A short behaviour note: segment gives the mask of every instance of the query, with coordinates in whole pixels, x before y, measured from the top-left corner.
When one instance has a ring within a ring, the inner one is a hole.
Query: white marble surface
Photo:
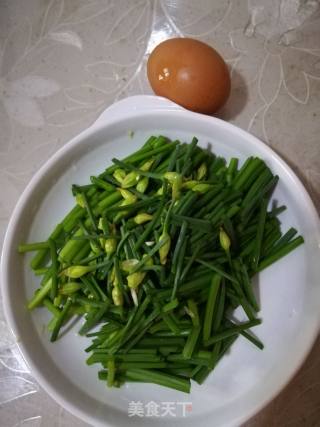
[[[232,74],[232,95],[219,116],[253,133],[275,149],[295,170],[307,187],[318,209],[320,203],[320,1],[314,0],[122,0],[0,0],[0,183],[1,187],[0,212],[0,241],[2,242],[7,223],[16,201],[33,174],[55,151],[92,122],[105,107],[117,100],[132,94],[151,93],[145,71],[148,54],[160,41],[173,36],[190,36],[207,42],[220,51],[229,64]],[[68,427],[85,425],[60,407],[36,384],[31,373],[19,354],[0,310],[0,427],[27,426]],[[319,339],[312,352],[296,377],[273,402],[253,419],[246,423],[246,427],[295,427],[320,425],[320,346]]]

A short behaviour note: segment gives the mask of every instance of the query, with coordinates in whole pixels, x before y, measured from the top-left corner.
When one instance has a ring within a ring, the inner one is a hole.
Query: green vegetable
[[[196,138],[189,144],[170,141],[162,136],[151,136],[140,149],[123,160],[113,159],[113,165],[97,176],[91,176],[89,185],[72,185],[72,191],[76,205],[55,228],[45,241],[18,245],[18,253],[37,251],[29,264],[40,279],[40,285],[27,305],[29,310],[44,306],[52,315],[48,328],[51,341],[58,340],[65,326],[75,315],[84,318],[79,333],[89,339],[87,365],[98,363],[103,367],[98,376],[110,387],[118,387],[126,381],[149,382],[189,393],[192,379],[201,385],[239,335],[262,350],[264,345],[249,329],[262,323],[257,317],[259,309],[252,283],[253,276],[303,243],[303,239],[293,227],[283,234],[277,217],[286,207],[268,209],[272,190],[278,181],[264,161],[256,157],[249,157],[238,170],[238,158],[226,160],[198,147]],[[241,305],[247,318],[240,323],[231,320],[232,310]]]
[[[158,384],[167,387],[171,388],[188,393],[190,392],[190,380],[184,378],[180,376],[171,375],[164,373],[151,370],[141,369],[130,369],[126,371],[126,376],[131,379]]]
[[[212,326],[214,309],[216,301],[221,280],[221,276],[217,274],[215,274],[212,279],[208,295],[208,297],[205,309],[205,314],[203,330],[203,341],[205,342],[209,339],[211,331]]]

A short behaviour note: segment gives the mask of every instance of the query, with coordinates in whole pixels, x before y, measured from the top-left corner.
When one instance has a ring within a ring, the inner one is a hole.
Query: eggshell
[[[230,93],[230,76],[227,65],[217,51],[205,43],[189,38],[176,38],[169,39],[159,44],[152,52],[148,60],[147,69],[148,78],[152,88],[157,95],[165,97],[190,110],[202,113],[211,114],[218,110],[226,101]]]

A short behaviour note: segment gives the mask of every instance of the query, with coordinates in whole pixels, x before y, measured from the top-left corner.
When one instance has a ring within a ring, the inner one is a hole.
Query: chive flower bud
[[[120,188],[119,190],[121,194],[124,199],[121,203],[120,201],[120,206],[127,206],[133,204],[137,201],[137,197],[132,193],[129,191],[125,189]],[[123,212],[118,212],[114,218],[115,223],[116,222],[120,219],[126,215],[126,211],[121,211]]]
[[[54,306],[59,307],[61,305],[62,299],[62,295],[60,294],[56,296],[53,301]]]
[[[115,305],[118,306],[122,306],[123,304],[123,296],[119,288],[118,287],[114,287],[112,290],[112,299]]]
[[[139,193],[144,193],[146,190],[148,186],[149,182],[149,178],[148,177],[144,177],[137,183],[136,187],[137,191],[141,192]]]
[[[148,172],[153,164],[154,163],[154,159],[149,159],[151,160],[147,160],[140,168],[141,171]]]
[[[163,195],[164,187],[162,186],[157,190],[156,195],[161,195],[159,196]]]
[[[132,172],[128,173],[122,181],[121,184],[122,188],[129,188],[135,186],[138,182],[140,177],[138,173],[135,171],[130,171]]]
[[[172,196],[173,200],[178,200],[180,197],[182,181],[182,179],[179,181],[175,181],[172,185]]]
[[[115,238],[109,238],[105,240],[105,246],[104,244],[105,251],[108,256],[112,255],[116,250],[117,246],[117,242]]]
[[[190,190],[190,189],[192,190],[195,186],[199,184],[200,183],[196,180],[187,180],[189,181],[185,181],[182,185],[182,189],[183,188]]]
[[[132,273],[127,276],[127,280],[128,286],[130,289],[135,289],[140,285],[144,278],[145,278],[146,274],[145,272],[141,272],[137,271],[139,272]]]
[[[202,179],[206,176],[207,172],[207,166],[205,162],[203,162],[199,167],[197,171],[197,180],[201,180]]]
[[[202,194],[208,192],[212,187],[212,185],[211,184],[202,183],[195,185],[192,189],[192,191],[194,191],[202,193]]]
[[[137,259],[128,259],[121,262],[121,269],[126,272],[129,273],[130,273],[135,266],[139,263],[139,260]]]
[[[132,204],[136,202],[137,201],[137,197],[132,193],[128,190],[121,188],[119,188],[119,190],[124,200],[121,204],[123,206],[130,204]],[[125,202],[127,203],[122,203]]]
[[[76,197],[76,201],[79,206],[83,208],[85,208],[85,203],[83,195],[81,193],[77,193],[75,199]]]
[[[81,284],[78,282],[67,282],[59,289],[59,293],[62,295],[69,295],[74,293],[81,289]]]
[[[78,278],[82,276],[91,271],[92,271],[92,266],[88,266],[76,265],[75,266],[71,266],[62,271],[62,275],[63,274],[68,277],[73,278]]]
[[[164,242],[162,246],[160,247],[159,252],[160,258],[160,262],[162,265],[166,264],[167,258],[167,256],[169,252],[171,244],[171,239],[168,233],[167,232],[163,232],[159,239],[159,242]]]
[[[164,178],[167,179],[170,184],[173,184],[173,182],[179,179],[179,174],[176,172],[167,172],[164,174]]]
[[[138,213],[134,218],[135,223],[138,224],[142,224],[149,221],[153,219],[153,216],[149,214],[145,213]]]
[[[123,169],[119,168],[117,168],[113,174],[113,177],[120,183],[122,183],[125,177],[126,177],[126,173]]]
[[[180,192],[182,185],[182,179],[181,175],[176,172],[167,172],[164,174],[164,178],[167,179],[172,186],[172,196],[173,200],[176,200],[180,198]]]
[[[115,274],[115,268],[113,267],[110,274],[110,281],[113,283],[115,280],[116,275]]]
[[[98,223],[98,229],[104,232],[105,233],[109,232],[108,231],[108,223],[106,219],[107,218],[101,217],[100,216]]]
[[[227,252],[229,252],[230,247],[231,243],[230,239],[226,232],[224,231],[222,227],[220,229],[219,236],[220,244],[223,249]]]
[[[113,286],[116,287],[118,287],[119,283],[118,277],[115,273],[114,275]]]

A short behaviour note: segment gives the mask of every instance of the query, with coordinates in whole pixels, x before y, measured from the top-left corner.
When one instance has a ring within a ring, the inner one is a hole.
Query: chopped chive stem
[[[240,266],[242,273],[242,278],[243,278],[242,282],[244,289],[244,291],[247,297],[249,302],[255,311],[258,312],[260,309],[259,305],[256,299],[255,295],[253,291],[253,287],[251,281],[249,277],[248,271],[245,265],[241,259],[240,262]]]
[[[47,256],[49,250],[49,246],[47,249],[40,249],[35,255],[32,259],[30,263],[30,267],[34,270],[40,267],[42,267],[45,260]],[[62,233],[63,235],[63,224],[59,222],[49,237],[50,238],[54,240],[58,239],[58,238]]]
[[[291,227],[276,243],[270,250],[270,252],[275,252],[278,250],[286,244],[297,234],[297,230],[295,228]]]
[[[232,336],[241,332],[242,331],[258,325],[261,324],[261,319],[255,319],[241,324],[235,325],[215,334],[208,339],[208,340],[203,343],[207,347],[219,341]]]
[[[36,307],[41,304],[43,300],[50,292],[52,285],[52,280],[51,278],[47,280],[47,281],[35,294],[33,298],[29,301],[27,307],[30,310],[32,310]]]
[[[302,236],[300,236],[282,246],[278,251],[271,255],[265,258],[259,263],[257,271],[261,271],[272,264],[277,261],[291,252],[296,248],[305,242]]]
[[[214,274],[212,278],[211,283],[209,290],[207,304],[206,304],[204,321],[203,328],[203,341],[207,341],[209,339],[211,332],[213,321],[213,315],[216,303],[216,301],[221,281],[221,276],[217,275],[219,274]]]
[[[50,292],[51,296],[50,294],[52,301],[56,297],[58,289],[58,265],[57,252],[55,242],[51,239],[49,239],[50,252],[51,258],[51,276],[52,284]]]
[[[37,251],[43,249],[50,249],[50,245],[48,241],[46,242],[41,242],[25,244],[20,244],[18,247],[18,251],[19,253],[23,253],[31,251]]]
[[[157,371],[141,369],[130,369],[126,371],[126,377],[136,380],[141,380],[145,382],[149,382],[157,384],[163,386],[175,389],[186,393],[190,393],[190,380],[179,376],[171,375]]]
[[[259,339],[255,337],[251,334],[244,330],[239,333],[251,342],[258,348],[263,351],[264,345]]]
[[[171,311],[176,308],[179,304],[179,302],[177,298],[176,298],[172,300],[168,303],[163,306],[162,309],[163,312],[167,312]]]
[[[261,253],[261,249],[263,237],[263,232],[264,234],[266,215],[267,211],[268,199],[264,198],[261,203],[259,215],[258,220],[257,232],[255,242],[253,254],[252,266],[255,271],[257,267],[260,259]]]
[[[184,347],[182,353],[184,359],[189,359],[191,358],[197,343],[201,331],[201,327],[197,326],[194,326],[191,331]]]
[[[234,283],[237,283],[237,280],[229,274],[224,271],[215,265],[212,264],[207,262],[200,259],[195,259],[196,262],[205,266],[209,269],[222,276]]]
[[[88,216],[90,220],[92,226],[95,231],[98,231],[97,224],[96,226],[96,221],[92,210],[87,197],[85,193],[83,192],[79,193],[81,194],[84,201],[84,204],[88,214]]]
[[[53,342],[58,338],[58,335],[65,319],[66,319],[68,312],[70,309],[72,303],[72,299],[70,298],[68,298],[59,315],[59,316],[56,317],[55,325],[51,335],[50,341]]]
[[[85,323],[84,323],[79,331],[79,335],[84,335],[95,326],[96,326],[108,309],[108,305],[105,305],[105,306],[98,309],[94,312],[89,313],[89,314]]]
[[[107,385],[108,387],[112,387],[114,385],[116,369],[115,368],[115,364],[114,359],[110,359],[112,360],[109,360],[107,366],[108,370],[107,379]]]

